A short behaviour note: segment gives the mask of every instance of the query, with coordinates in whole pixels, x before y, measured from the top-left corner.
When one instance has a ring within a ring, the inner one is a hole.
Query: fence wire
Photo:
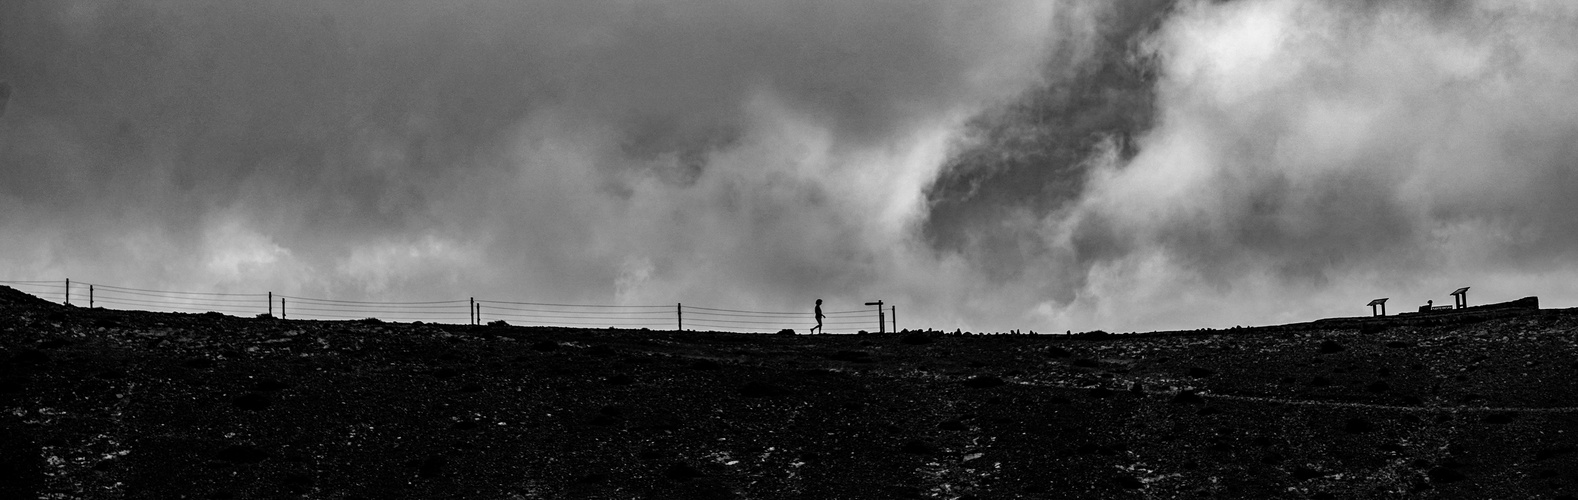
[[[535,326],[669,330],[681,329],[747,333],[774,333],[786,329],[806,334],[816,323],[813,311],[761,311],[681,305],[638,305],[580,304],[474,299],[418,301],[358,301],[263,293],[203,292],[149,289],[76,281],[0,280],[2,284],[51,302],[118,310],[139,310],[188,313],[216,312],[236,316],[272,316],[288,319],[313,320],[348,320],[374,318],[385,321],[463,324],[502,321],[512,325]],[[849,333],[880,330],[893,324],[878,325],[881,317],[876,309],[824,311],[823,327],[827,333]]]

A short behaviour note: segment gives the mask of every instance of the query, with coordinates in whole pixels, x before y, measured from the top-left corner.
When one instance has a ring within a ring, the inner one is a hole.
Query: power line
[[[83,285],[92,285],[98,288],[125,290],[143,292],[173,294],[196,295],[233,296],[264,296],[264,294],[258,293],[230,293],[196,292],[172,291],[146,289],[123,287],[94,283],[78,282]]]
[[[461,306],[467,307],[467,321],[499,318],[549,326],[631,328],[676,326],[681,316],[687,320],[682,325],[741,331],[768,331],[787,325],[810,324],[810,311],[777,312],[676,305],[640,305],[578,304],[469,299],[395,302],[343,300],[284,295],[279,295],[282,317],[288,310],[290,319],[357,319],[374,317],[428,320],[459,320]],[[67,285],[64,280],[0,280],[0,284],[8,284],[51,302],[64,302],[74,290],[89,287],[90,302],[155,310],[217,312],[239,315],[273,310],[272,293],[229,293],[181,291],[126,287],[78,281]],[[839,330],[870,326],[869,309],[824,312],[823,327]]]
[[[371,304],[394,305],[415,305],[438,304],[458,304],[467,303],[468,300],[427,301],[411,302],[385,302],[363,301],[354,301],[327,299],[323,299],[276,294],[275,297],[278,297],[306,301],[343,304]]]
[[[519,305],[538,306],[561,307],[577,307],[600,308],[661,308],[666,309],[673,306],[663,305],[608,305],[586,304],[566,304],[544,303],[503,301],[491,300],[477,300],[476,302],[480,304],[500,304]]]

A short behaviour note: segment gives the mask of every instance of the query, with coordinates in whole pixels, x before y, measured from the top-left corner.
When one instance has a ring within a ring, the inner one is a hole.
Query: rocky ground
[[[1139,336],[951,335],[928,333],[845,336],[804,336],[304,321],[66,308],[4,288],[0,293],[0,498],[915,498],[1214,497],[1297,498],[1413,497],[1572,498],[1578,485],[1578,310],[1552,310],[1380,321],[1360,320]]]

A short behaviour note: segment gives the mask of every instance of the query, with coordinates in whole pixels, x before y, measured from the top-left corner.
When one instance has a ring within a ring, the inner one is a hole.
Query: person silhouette
[[[817,298],[814,311],[815,319],[817,323],[816,326],[812,327],[810,330],[818,333],[825,334],[825,330],[823,330],[823,321],[824,315],[821,308],[822,300]]]

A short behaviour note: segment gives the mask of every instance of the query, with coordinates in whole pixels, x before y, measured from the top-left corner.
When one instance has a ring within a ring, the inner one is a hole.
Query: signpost
[[[1372,316],[1385,316],[1385,303],[1389,298],[1379,298],[1373,300],[1368,304],[1372,309]],[[1379,306],[1379,312],[1375,309]]]
[[[883,301],[880,300],[872,302],[866,302],[865,305],[872,306],[876,306],[879,317],[879,333],[885,333],[886,320],[884,312],[882,308]]]
[[[1466,291],[1471,287],[1461,287],[1450,294],[1454,297],[1454,309],[1460,309],[1467,308]]]

